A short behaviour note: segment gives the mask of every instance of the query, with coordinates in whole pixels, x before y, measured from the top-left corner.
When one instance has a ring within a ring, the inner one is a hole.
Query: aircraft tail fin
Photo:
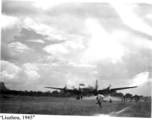
[[[96,80],[95,89],[98,89],[98,80]]]

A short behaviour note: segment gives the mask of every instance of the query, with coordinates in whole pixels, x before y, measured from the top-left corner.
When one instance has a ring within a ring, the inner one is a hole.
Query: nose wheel
[[[79,100],[83,98],[82,94],[81,96],[77,96],[76,99]]]

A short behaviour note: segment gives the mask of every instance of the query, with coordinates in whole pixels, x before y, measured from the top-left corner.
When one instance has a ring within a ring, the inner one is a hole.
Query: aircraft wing
[[[130,87],[126,87],[116,88],[109,89],[111,90],[115,90],[113,91],[117,90],[115,91],[120,90],[133,88],[136,88],[138,86],[134,86]]]
[[[106,89],[98,90],[98,93],[103,93],[109,91],[110,92],[114,92],[114,91],[127,89],[136,88],[138,86],[134,86],[130,87],[126,87],[116,88],[108,89],[110,90]]]
[[[61,90],[71,93],[75,91],[72,89],[61,88],[53,87],[44,87],[47,88],[54,89]]]
[[[64,88],[60,88],[52,87],[44,87],[47,88],[60,90],[64,90]]]

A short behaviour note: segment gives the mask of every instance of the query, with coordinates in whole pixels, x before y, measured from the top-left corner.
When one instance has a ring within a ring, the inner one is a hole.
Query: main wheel
[[[80,97],[78,96],[75,98],[78,100],[80,100]]]
[[[83,98],[81,95],[81,100]]]

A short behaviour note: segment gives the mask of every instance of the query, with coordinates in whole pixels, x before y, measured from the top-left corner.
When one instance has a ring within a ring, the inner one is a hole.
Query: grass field
[[[151,117],[151,100],[150,100],[146,102],[137,102],[139,103],[131,102],[126,102],[126,103],[119,101],[114,101],[111,103],[107,102],[103,102],[102,105],[102,106],[101,110],[97,104],[95,99],[91,99],[75,100],[75,98],[68,98],[48,97],[33,97],[13,96],[1,96],[0,99],[0,113],[8,113],[27,114],[31,114],[50,115],[79,115],[83,116],[104,115],[114,116],[131,117]]]

